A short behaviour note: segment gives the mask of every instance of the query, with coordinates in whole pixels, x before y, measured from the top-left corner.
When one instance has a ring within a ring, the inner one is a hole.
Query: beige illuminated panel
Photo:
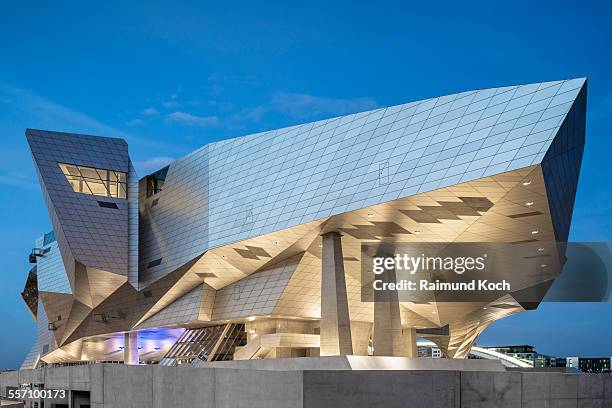
[[[60,168],[70,184],[74,192],[86,194],[118,198],[126,198],[127,187],[126,186],[126,173],[109,170],[62,163],[58,163]]]

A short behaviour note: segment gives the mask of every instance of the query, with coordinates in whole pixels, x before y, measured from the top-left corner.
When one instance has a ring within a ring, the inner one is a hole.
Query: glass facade
[[[125,199],[127,195],[127,180],[126,173],[111,170],[94,168],[70,164],[59,163],[60,168],[66,177],[74,192],[102,196]]]

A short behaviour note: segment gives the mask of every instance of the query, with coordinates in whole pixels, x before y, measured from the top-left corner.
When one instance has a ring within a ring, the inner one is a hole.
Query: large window
[[[69,164],[59,163],[61,169],[71,186],[74,192],[118,198],[126,198],[127,194],[126,177],[126,173],[111,170],[101,169]]]
[[[167,174],[169,166],[167,166],[146,177],[146,196],[149,197],[161,191],[163,187]]]

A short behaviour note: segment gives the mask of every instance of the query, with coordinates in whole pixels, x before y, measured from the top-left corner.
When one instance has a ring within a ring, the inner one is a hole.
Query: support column
[[[398,303],[382,302],[377,301],[374,306],[373,341],[373,355],[378,356],[403,356],[402,349],[403,345],[401,321]]]
[[[320,356],[333,355],[353,355],[347,294],[341,242],[341,235],[337,232],[330,232],[322,235],[323,244],[322,253],[321,307],[320,350]]]
[[[368,356],[368,349],[370,345],[370,340],[372,332],[372,323],[370,322],[356,321],[354,319],[351,323],[351,331],[353,350],[353,355]]]
[[[375,291],[374,296],[375,303],[374,306],[373,339],[373,354],[376,356],[389,356],[416,357],[416,334],[414,329],[402,329],[400,307],[397,291]],[[379,279],[386,283],[397,282],[396,274],[394,269],[390,269],[379,275]],[[393,257],[395,252],[394,245],[389,245],[381,244],[378,256]]]
[[[138,343],[138,339],[137,332],[124,332],[124,364],[129,365],[139,365]]]
[[[416,341],[417,337],[415,328],[404,328],[402,333],[403,343],[403,352],[402,356],[415,358],[418,356],[417,351],[417,345]]]

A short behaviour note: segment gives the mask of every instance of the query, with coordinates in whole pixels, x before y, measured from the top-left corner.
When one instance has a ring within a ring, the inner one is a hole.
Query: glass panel
[[[126,184],[122,183],[119,184],[118,198],[126,198],[127,194],[127,191]]]
[[[127,198],[126,180],[127,174],[105,169],[99,169],[62,163],[58,163],[73,191],[79,193],[113,197],[118,198]]]
[[[80,178],[78,182],[79,182],[79,187],[78,192],[80,192],[86,194],[93,194],[91,190],[85,180],[85,179]]]
[[[167,167],[161,169],[154,173],[146,177],[146,183],[147,187],[146,196],[149,197],[162,191],[162,189],[169,167],[170,166],[165,166]],[[125,182],[125,177],[122,181]]]
[[[119,196],[118,195],[118,183],[114,182],[110,182],[109,185],[109,192],[110,196],[115,197]]]
[[[108,195],[106,187],[101,181],[86,180],[86,182],[91,191],[93,195],[107,196]]]
[[[99,179],[98,172],[97,174],[96,169],[85,167],[79,166],[79,170],[82,176],[82,177],[86,178],[95,179]]]
[[[60,164],[60,167],[65,175],[71,175],[78,176],[80,175],[78,170],[77,167],[77,166],[62,164]]]
[[[108,181],[110,172],[108,170],[100,169],[95,169],[98,174],[98,178],[102,180],[103,181]],[[87,177],[86,175],[85,177]]]
[[[81,192],[80,187],[80,180],[69,180],[69,182],[74,192]]]

